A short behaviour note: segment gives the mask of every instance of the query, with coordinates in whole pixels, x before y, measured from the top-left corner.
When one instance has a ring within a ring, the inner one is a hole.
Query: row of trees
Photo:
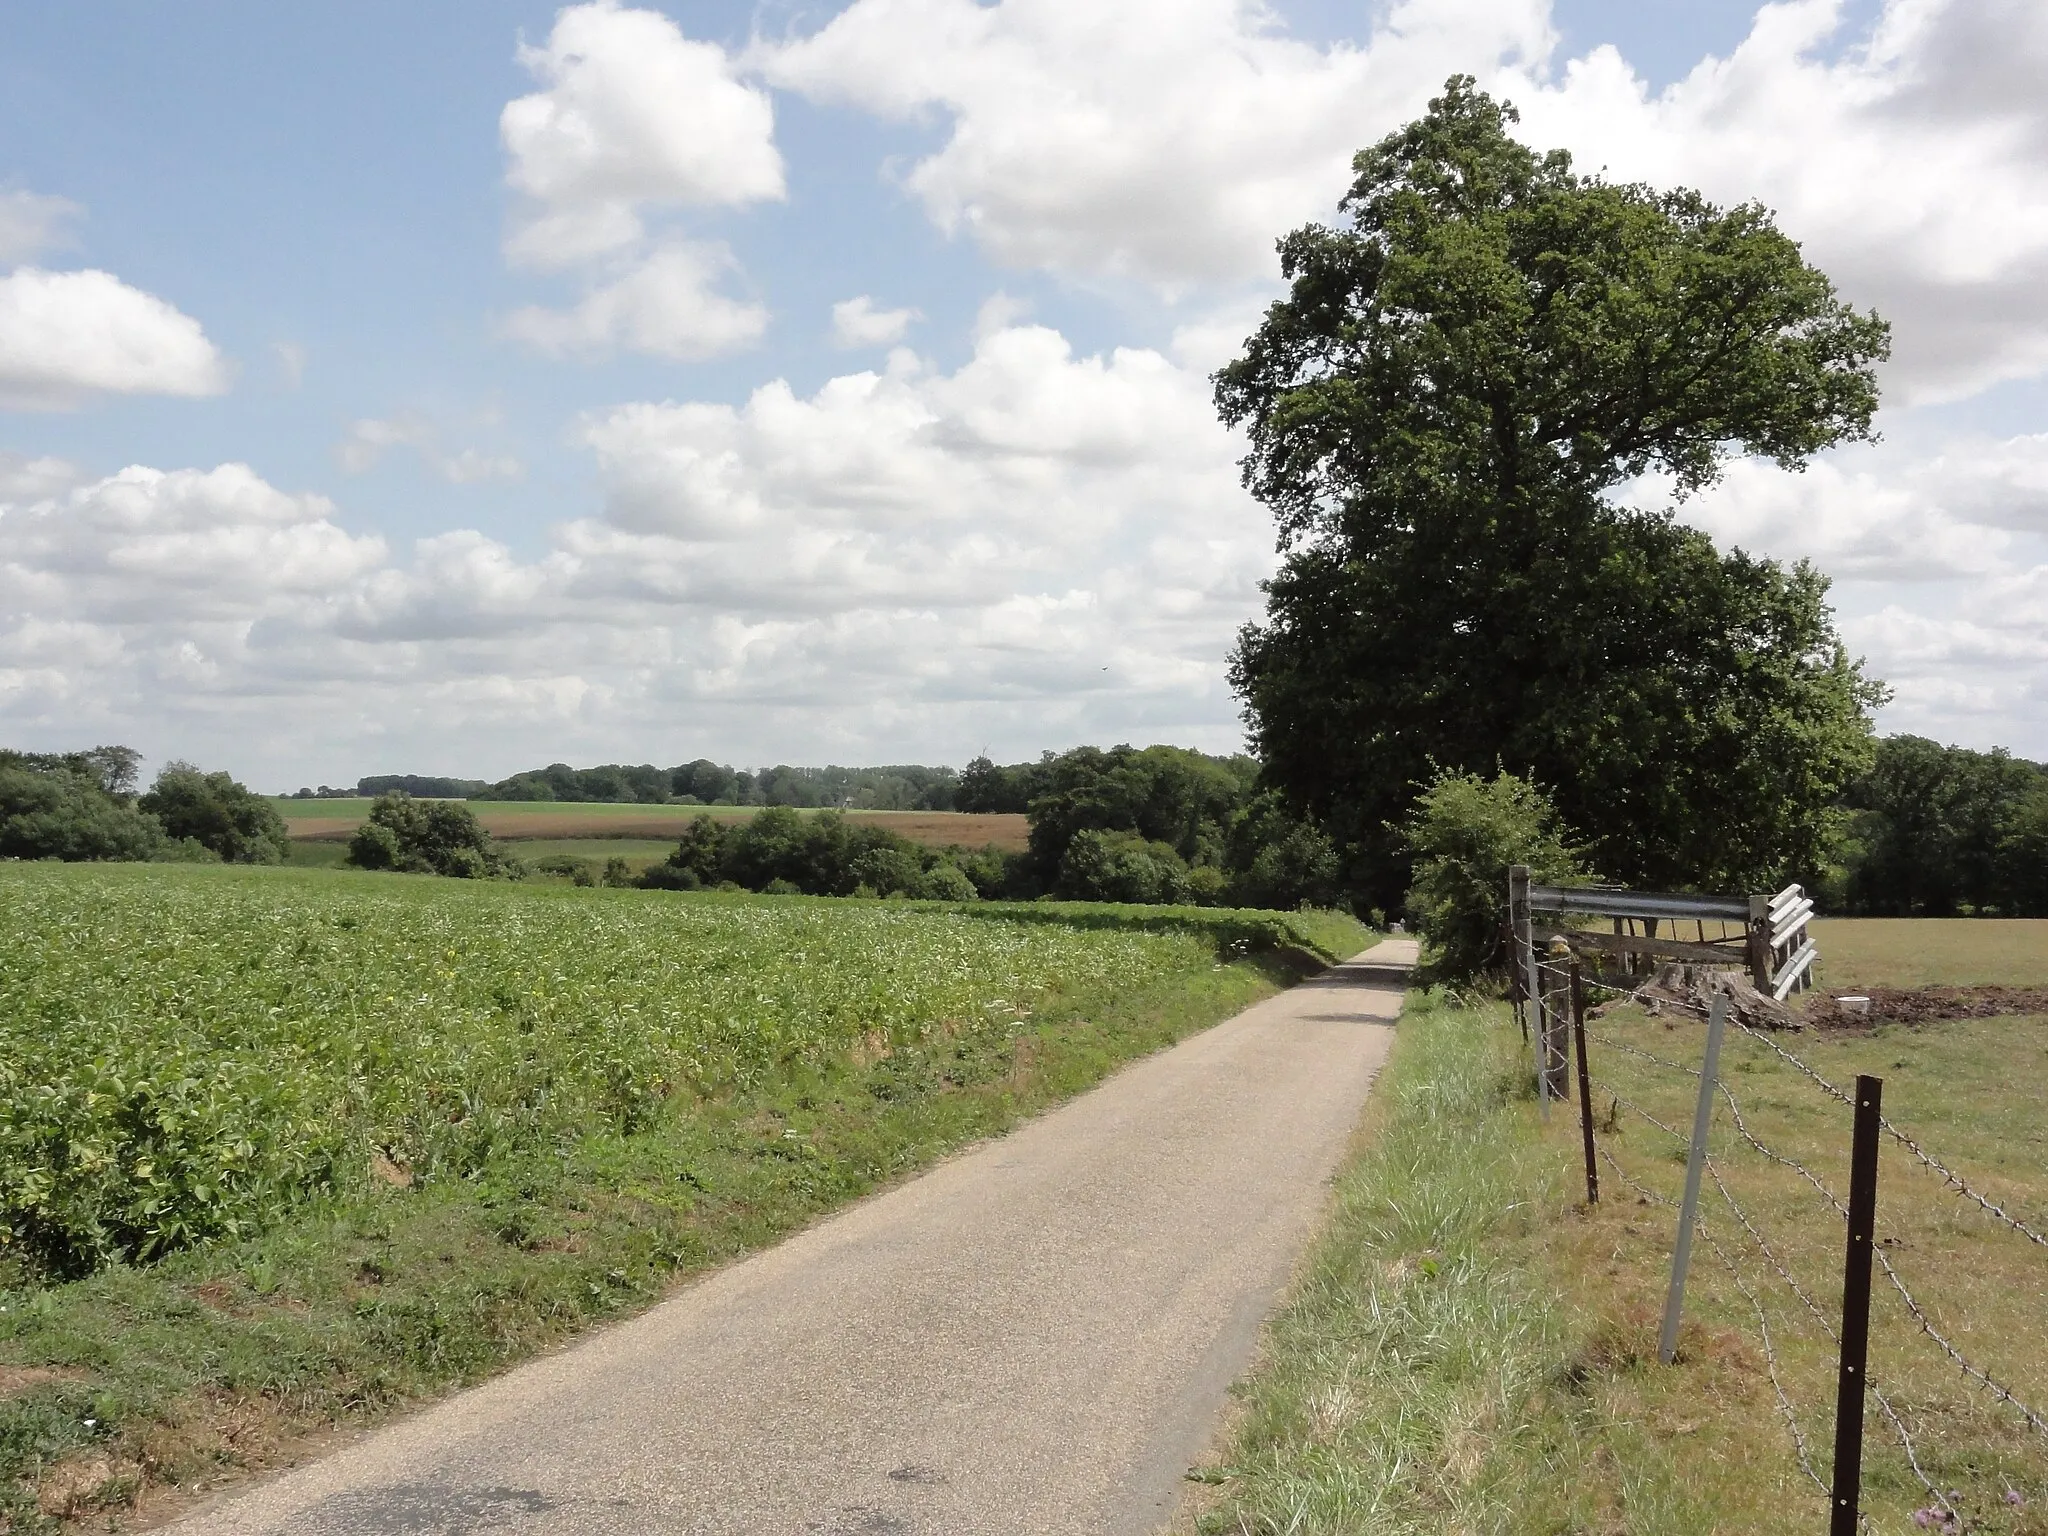
[[[1849,788],[1837,826],[1832,866],[1816,885],[1827,910],[1866,915],[1948,916],[1966,913],[2048,917],[2048,767],[2017,759],[2002,750],[1976,752],[1914,736],[1895,736],[1877,742],[1872,767]]]
[[[374,797],[395,791],[420,798],[579,803],[676,804],[945,811],[954,809],[958,775],[952,768],[915,765],[810,768],[779,765],[754,773],[704,758],[672,767],[612,764],[580,769],[561,762],[519,773],[499,781],[413,774],[372,775],[360,779],[353,790],[301,788],[294,798],[315,799],[356,795]]]
[[[222,772],[208,773],[186,762],[167,763],[147,792],[137,793],[140,753],[123,746],[104,746],[74,753],[42,754],[0,749],[0,858],[70,860],[214,860],[245,863],[276,863],[286,858],[289,847],[285,823],[273,804]]]

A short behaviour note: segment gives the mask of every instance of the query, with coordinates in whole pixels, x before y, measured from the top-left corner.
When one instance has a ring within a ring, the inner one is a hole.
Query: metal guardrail
[[[1531,883],[1527,889],[1527,906],[1533,911],[1605,916],[1750,921],[1751,909],[1747,898],[1726,898],[1684,893],[1645,892],[1616,887],[1549,887]]]
[[[1535,993],[1535,944],[1561,935],[1547,927],[1539,936],[1534,915],[1608,917],[1614,920],[1614,936],[1562,930],[1566,942],[1581,953],[1599,951],[1631,959],[1662,960],[1747,967],[1755,987],[1781,1000],[1811,984],[1811,972],[1818,953],[1809,928],[1816,904],[1797,883],[1774,894],[1733,897],[1680,892],[1639,891],[1610,886],[1559,887],[1533,883],[1525,865],[1510,870],[1509,919],[1517,971]],[[1685,920],[1698,921],[1701,929],[1698,943],[1678,939],[1676,924]],[[1704,931],[1708,922],[1723,924],[1723,936],[1709,942]],[[1670,937],[1655,936],[1660,921],[1671,924]],[[1639,936],[1623,927],[1638,922],[1646,930]],[[1726,931],[1729,924],[1741,925],[1734,935]]]

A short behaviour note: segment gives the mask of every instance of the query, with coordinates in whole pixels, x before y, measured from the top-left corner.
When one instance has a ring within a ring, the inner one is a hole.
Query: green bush
[[[453,801],[420,801],[399,790],[379,796],[365,821],[350,840],[348,862],[362,869],[436,874],[458,878],[482,878],[504,873],[504,862],[467,805]]]
[[[1175,905],[1186,899],[1188,868],[1173,846],[1148,840],[1136,833],[1088,829],[1072,834],[1060,862],[1055,894],[1064,899],[1159,905]]]
[[[188,839],[204,846],[224,862],[266,864],[282,863],[289,854],[288,830],[282,816],[269,800],[256,795],[225,772],[206,773],[191,764],[174,761],[165,766],[150,791],[139,800],[139,809],[156,817],[169,839]]]
[[[86,760],[90,754],[69,754],[63,758],[0,752],[0,858],[78,860],[149,860],[163,844],[162,829],[155,818],[138,809],[127,795],[111,788]]]
[[[884,827],[852,823],[837,812],[807,813],[779,805],[765,809],[744,823],[722,823],[708,815],[696,816],[667,860],[646,870],[633,883],[652,889],[685,890],[726,886],[761,892],[837,896],[898,896],[955,901],[1003,894],[1008,869],[1002,855],[990,849],[976,856],[955,849],[943,853],[915,843]],[[955,857],[965,858],[968,868],[957,867]]]
[[[1277,794],[1268,791],[1254,799],[1233,823],[1229,848],[1231,898],[1237,905],[1289,909],[1306,905],[1333,909],[1343,904],[1340,862],[1334,844],[1319,826],[1290,812]]]
[[[973,881],[960,869],[951,863],[941,862],[919,875],[909,892],[920,899],[950,902],[966,902],[978,899],[979,894]]]
[[[1502,771],[1490,780],[1442,770],[1416,802],[1408,821],[1399,829],[1415,871],[1406,907],[1428,947],[1418,980],[1462,985],[1504,969],[1507,957],[1501,938],[1507,914],[1509,866],[1525,863],[1538,883],[1565,885],[1588,883],[1589,875],[1545,794],[1534,784]]]

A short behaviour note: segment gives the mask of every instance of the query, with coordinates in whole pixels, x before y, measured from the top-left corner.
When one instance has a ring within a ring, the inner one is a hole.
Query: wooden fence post
[[[1772,987],[1771,972],[1772,951],[1770,942],[1771,924],[1769,913],[1770,896],[1753,894],[1749,898],[1749,921],[1747,947],[1747,958],[1753,986],[1760,992],[1768,994]]]
[[[1830,1536],[1856,1536],[1860,1498],[1860,1472],[1875,1211],[1880,1140],[1882,1079],[1859,1074],[1856,1083],[1838,1382],[1838,1400],[1831,1506]]]
[[[1586,1052],[1585,1017],[1585,994],[1580,966],[1575,960],[1571,969],[1571,1004],[1576,1055],[1579,1098],[1588,1205],[1597,1204],[1599,1196],[1589,1068]]]

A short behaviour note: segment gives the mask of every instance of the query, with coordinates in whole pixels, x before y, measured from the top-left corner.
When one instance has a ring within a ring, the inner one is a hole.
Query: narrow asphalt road
[[[507,1374],[171,1527],[180,1536],[665,1533],[1138,1536],[1164,1525],[1274,1302],[1314,1228],[1327,1187],[1389,1044],[1414,943],[1397,939],[1125,1071],[1058,1110],[698,1283],[639,1317]]]

